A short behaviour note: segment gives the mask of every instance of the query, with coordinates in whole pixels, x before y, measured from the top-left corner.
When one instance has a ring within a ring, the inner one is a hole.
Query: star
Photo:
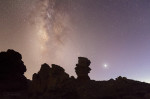
[[[106,64],[102,65],[105,67],[103,68],[108,68],[108,65]]]

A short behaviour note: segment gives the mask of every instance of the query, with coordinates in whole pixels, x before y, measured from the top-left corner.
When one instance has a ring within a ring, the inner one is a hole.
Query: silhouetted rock
[[[30,92],[32,98],[35,98],[34,96],[38,96],[36,95],[38,94],[42,94],[45,96],[42,97],[50,97],[49,95],[51,94],[51,96],[54,94],[52,94],[54,90],[60,89],[63,85],[64,82],[68,79],[69,79],[69,75],[66,73],[65,72],[63,68],[57,65],[54,64],[53,63],[51,68],[48,64],[43,64],[41,67],[40,71],[36,74],[36,72],[33,76],[33,80],[31,85]],[[47,96],[44,95],[45,94],[47,94]],[[39,98],[36,97],[36,98],[37,99]],[[49,93],[50,91],[51,93]]]
[[[13,50],[9,50],[11,49],[7,50],[7,52],[1,52],[0,55],[0,88],[1,98],[2,96],[7,97],[18,97],[22,96],[23,92],[27,90],[28,86],[27,84],[27,80],[25,76],[24,77],[24,72],[26,72],[26,67],[23,62],[22,59],[22,58],[21,54]]]
[[[78,64],[76,64],[75,71],[78,77],[76,78],[79,80],[90,80],[90,76],[89,78],[88,74],[89,73],[91,69],[89,68],[90,62],[91,64],[90,60],[87,60],[89,59],[82,57],[77,58],[79,59],[78,62]]]
[[[54,64],[53,63],[51,67],[47,64],[46,63],[42,65],[40,71],[37,73],[33,74],[33,76],[32,81],[27,80],[25,76],[24,77],[24,72],[26,72],[26,68],[22,60],[21,54],[13,50],[9,50],[6,52],[1,52],[0,55],[0,99],[150,99],[150,84],[129,79],[120,76],[115,79],[111,79],[107,81],[98,81],[90,80],[88,74],[91,70],[89,66],[91,62],[87,58],[81,57],[77,58],[79,59],[78,63],[75,68],[76,73],[77,75],[77,79],[72,76],[70,78],[69,76],[62,67],[59,66]]]
[[[46,64],[43,64],[41,67],[40,71],[36,74],[33,75],[33,79],[32,83],[31,88],[32,91],[30,92],[29,99],[149,99],[150,90],[150,86],[149,84],[136,81],[125,78],[127,77],[122,77],[120,76],[114,80],[115,79],[111,79],[107,81],[98,81],[90,80],[88,73],[89,73],[91,69],[89,67],[90,63],[91,63],[89,59],[82,57],[77,58],[79,59],[77,66],[75,69],[78,76],[76,80],[72,75],[69,79],[69,75],[65,73],[63,68],[59,66],[55,65],[52,65],[52,67],[50,67]]]

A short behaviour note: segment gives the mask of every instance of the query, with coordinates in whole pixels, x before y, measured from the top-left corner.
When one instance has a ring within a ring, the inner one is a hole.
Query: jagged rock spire
[[[79,80],[90,80],[90,76],[89,78],[88,74],[90,72],[91,68],[89,66],[91,62],[89,62],[91,61],[87,59],[89,58],[82,57],[78,57],[78,64],[76,64],[75,71],[78,77],[76,78]]]

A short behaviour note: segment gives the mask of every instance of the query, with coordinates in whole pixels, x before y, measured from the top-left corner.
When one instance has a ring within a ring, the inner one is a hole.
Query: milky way
[[[37,31],[37,36],[39,41],[38,45],[39,44],[41,52],[41,59],[48,56],[45,55],[49,53],[48,58],[49,57],[52,62],[53,59],[54,61],[57,56],[59,57],[58,51],[61,51],[58,49],[60,49],[64,46],[65,42],[65,38],[66,40],[67,38],[68,29],[71,27],[68,27],[70,23],[69,22],[70,17],[69,15],[69,11],[71,7],[71,0],[60,0],[62,1],[56,0],[37,0],[37,1],[34,6],[34,10],[33,8],[30,17],[31,15],[31,24],[33,21],[33,25],[36,27]]]

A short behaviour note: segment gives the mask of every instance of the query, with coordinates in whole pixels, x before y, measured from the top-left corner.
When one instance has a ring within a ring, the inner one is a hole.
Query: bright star
[[[103,65],[105,69],[106,68],[109,66],[106,64]]]

